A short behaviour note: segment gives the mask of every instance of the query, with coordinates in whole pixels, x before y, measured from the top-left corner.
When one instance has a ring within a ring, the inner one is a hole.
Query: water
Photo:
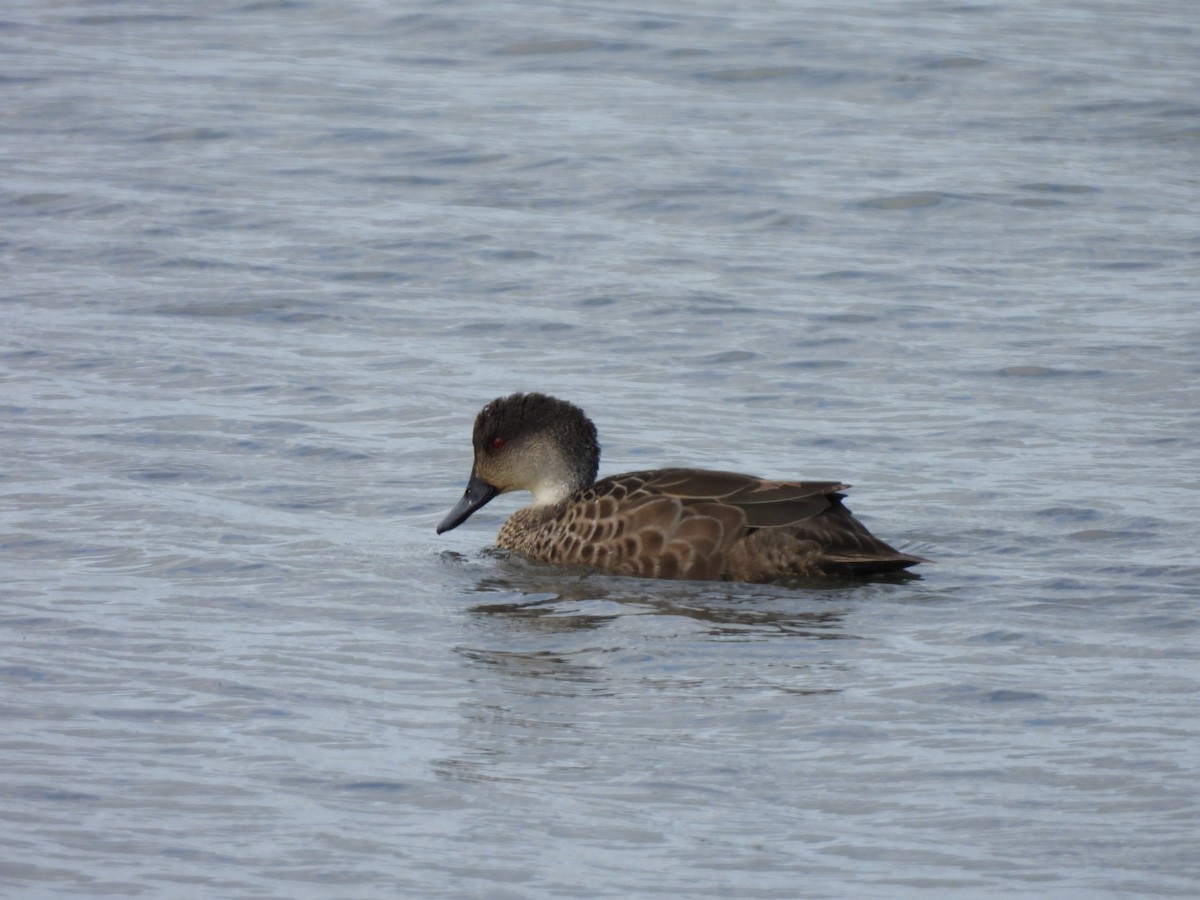
[[[727,4],[37,3],[16,0],[3,9],[2,354],[0,893],[10,896],[514,897],[1196,896],[1200,807],[1198,486],[1200,34],[1191,2],[767,4],[740,11]],[[855,483],[849,505],[883,539],[937,560],[911,582],[774,586],[641,582],[535,566],[485,550],[516,500],[503,498],[442,539],[432,533],[468,475],[470,422],[482,402],[517,389],[545,389],[582,405],[598,421],[608,472],[677,463]]]

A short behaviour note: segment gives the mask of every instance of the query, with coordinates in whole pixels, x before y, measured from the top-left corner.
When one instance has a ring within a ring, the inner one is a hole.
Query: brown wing
[[[539,515],[532,509],[515,513],[497,543],[549,562],[585,564],[619,574],[672,579],[763,581],[791,576],[827,573],[863,574],[906,567],[921,560],[900,553],[873,536],[842,505],[841,482],[774,482],[735,473],[686,469],[666,469],[629,473],[602,479],[572,499],[550,523],[531,521]]]
[[[738,473],[680,468],[669,468],[616,476],[604,480],[628,486],[635,493],[662,494],[678,498],[687,505],[700,501],[711,501],[736,507],[745,514],[747,525],[750,529],[795,526],[839,504],[842,495],[837,493],[850,487],[839,482],[794,482],[772,481]]]
[[[737,509],[745,518],[745,528],[734,545],[726,574],[741,580],[759,580],[820,572],[848,574],[865,574],[901,569],[925,560],[899,552],[869,532],[841,503],[849,486],[839,482],[796,482],[772,481],[738,473],[678,468],[631,473],[606,479],[629,490],[631,496],[659,494],[679,499],[685,511],[702,505]]]

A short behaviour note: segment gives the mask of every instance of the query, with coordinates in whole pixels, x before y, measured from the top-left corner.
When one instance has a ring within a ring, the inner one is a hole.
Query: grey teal
[[[489,402],[477,415],[473,434],[474,464],[464,496],[436,528],[439,535],[456,527],[501,492],[530,490],[534,503],[510,516],[498,532],[497,545],[543,562],[584,565],[621,575],[674,579],[764,582],[814,576],[863,576],[902,570],[927,560],[898,551],[871,534],[842,504],[845,483],[777,481],[736,473],[686,468],[668,468],[625,473],[596,480],[600,453],[595,426],[577,406],[539,393],[517,394]]]

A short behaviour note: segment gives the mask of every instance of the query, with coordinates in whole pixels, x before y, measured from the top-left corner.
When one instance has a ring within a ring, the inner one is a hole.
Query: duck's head
[[[533,505],[556,504],[594,482],[598,467],[600,450],[594,425],[579,408],[569,403],[539,393],[517,394],[491,401],[482,409],[475,420],[473,436],[474,464],[464,496],[436,528],[438,534],[455,528],[500,493],[526,489],[533,494]]]

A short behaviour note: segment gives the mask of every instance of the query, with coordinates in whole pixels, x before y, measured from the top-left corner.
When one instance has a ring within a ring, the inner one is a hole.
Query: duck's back
[[[729,580],[757,582],[812,575],[869,574],[903,569],[923,560],[901,553],[873,536],[841,503],[846,485],[836,482],[780,482],[729,472],[674,468],[634,472],[603,478],[557,506],[521,509],[503,525],[497,544],[547,562],[590,565],[617,574],[692,580]]]

